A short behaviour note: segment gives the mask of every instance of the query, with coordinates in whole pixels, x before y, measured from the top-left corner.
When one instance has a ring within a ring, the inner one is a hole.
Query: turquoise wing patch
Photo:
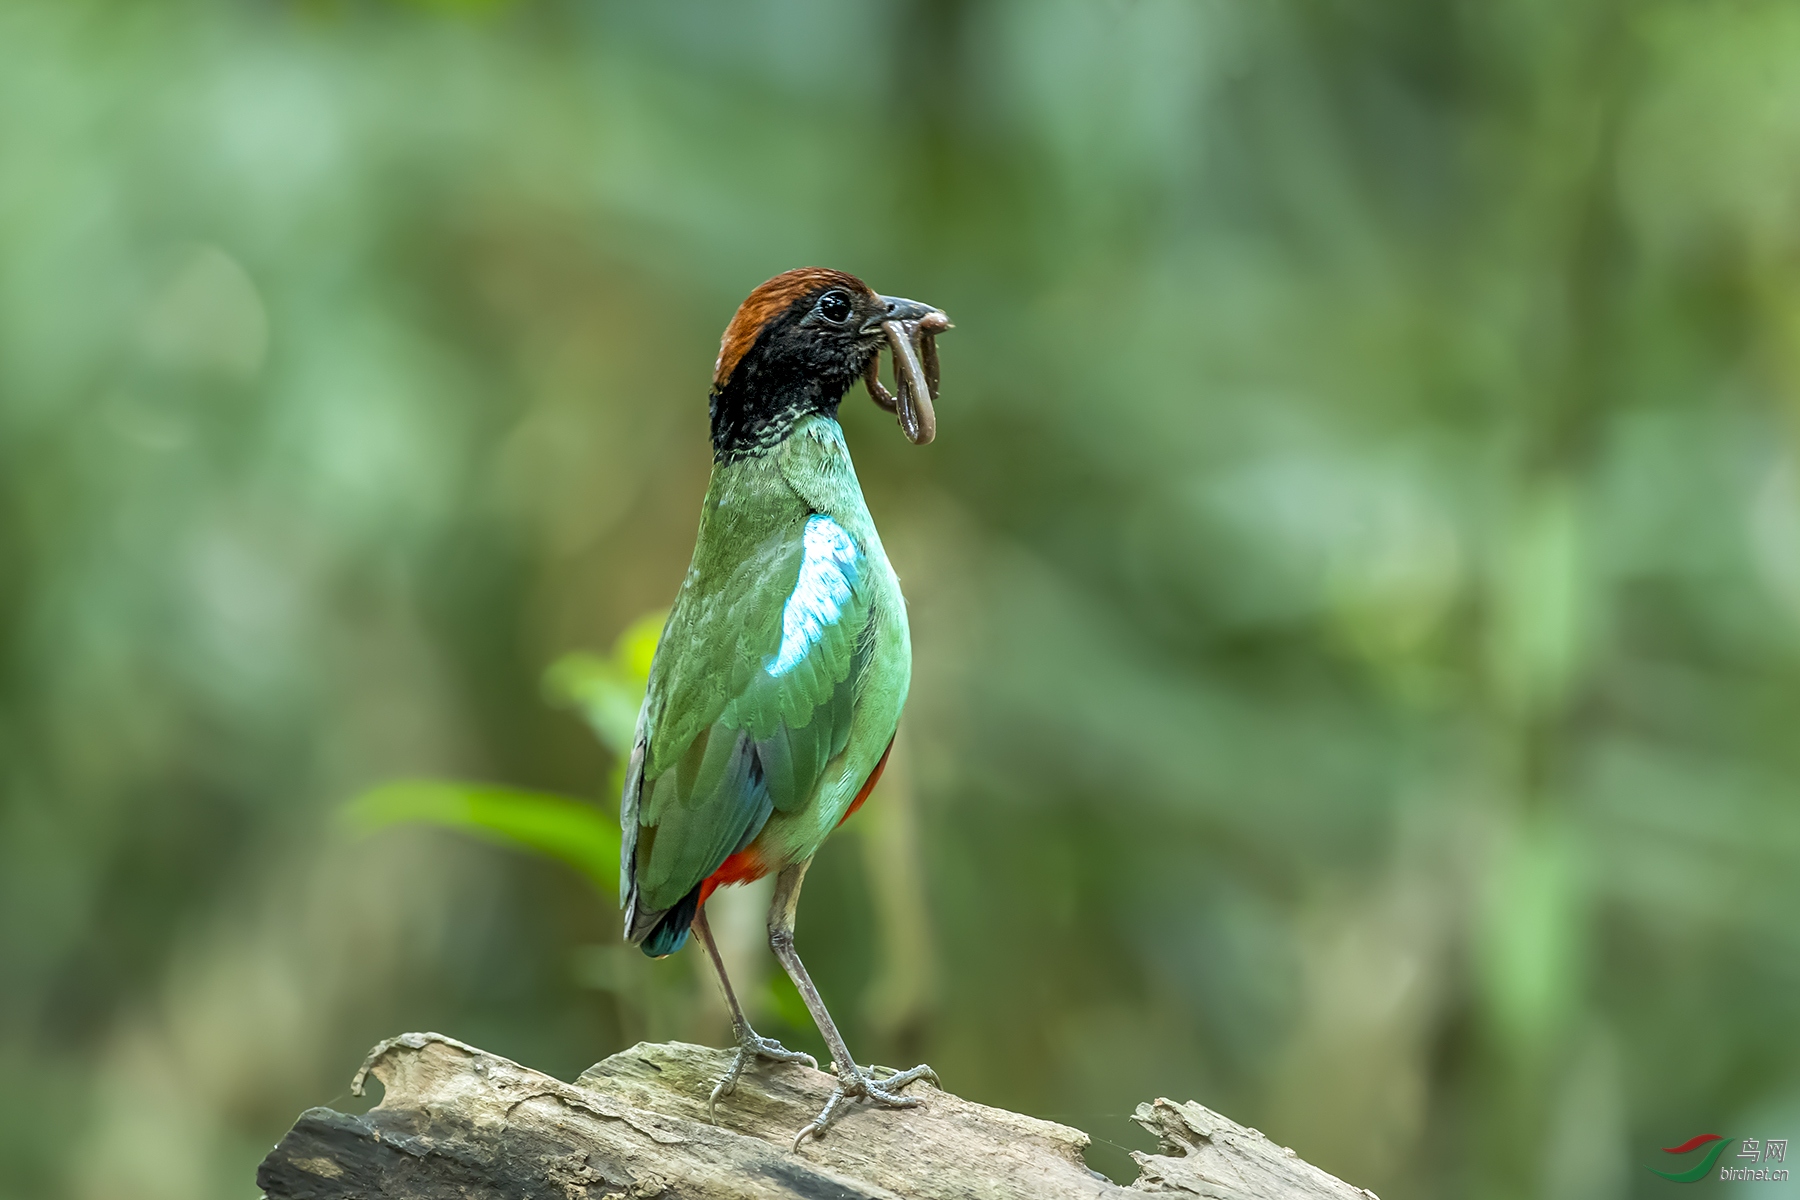
[[[855,540],[830,517],[814,513],[804,524],[800,565],[781,611],[781,641],[726,709],[720,721],[748,731],[755,740],[774,809],[790,812],[808,799],[827,761],[841,751],[847,740],[856,683],[867,652],[864,643],[870,612],[867,561]]]
[[[782,612],[782,640],[778,650],[764,668],[768,676],[780,678],[799,666],[827,629],[837,624],[861,579],[862,555],[854,540],[834,519],[821,513],[808,518],[803,532],[803,555],[798,578]]]
[[[866,656],[872,597],[866,556],[853,537],[830,516],[809,513],[799,531],[799,546],[768,543],[732,567],[725,590],[686,614],[678,610],[661,652],[672,656],[656,668],[683,682],[669,698],[672,709],[651,736],[657,773],[641,778],[637,816],[642,835],[635,840],[636,884],[649,911],[672,905],[756,836],[772,811],[792,812],[812,799],[827,763],[842,752],[849,738],[856,688]],[[708,693],[709,685],[729,689],[723,706],[708,713],[682,702]],[[655,745],[656,733],[694,723],[706,721],[685,743]],[[704,646],[724,653],[684,655],[681,648]],[[776,636],[776,604],[779,600],[779,640]],[[764,620],[749,617],[760,608]]]

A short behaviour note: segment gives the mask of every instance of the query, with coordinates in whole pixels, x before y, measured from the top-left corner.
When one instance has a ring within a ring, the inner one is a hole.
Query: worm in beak
[[[939,362],[935,341],[936,335],[952,327],[945,313],[907,300],[889,305],[896,314],[880,322],[894,360],[895,393],[889,393],[879,379],[879,352],[870,357],[863,377],[871,399],[882,408],[896,414],[904,434],[916,445],[928,444],[935,437],[936,425],[933,403],[939,394]]]

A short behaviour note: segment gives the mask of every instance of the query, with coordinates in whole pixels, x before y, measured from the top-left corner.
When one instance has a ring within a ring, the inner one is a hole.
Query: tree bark
[[[906,1111],[854,1106],[821,1137],[790,1150],[793,1133],[819,1110],[834,1086],[833,1076],[801,1066],[754,1065],[718,1106],[718,1125],[707,1120],[706,1097],[729,1061],[729,1052],[680,1043],[637,1045],[592,1067],[571,1085],[441,1035],[426,1033],[391,1038],[375,1047],[352,1083],[356,1095],[370,1073],[386,1088],[381,1103],[361,1117],[318,1108],[307,1111],[259,1167],[257,1182],[269,1200],[443,1200],[482,1197],[498,1200],[775,1200],[896,1200],[1063,1200],[1123,1200],[1149,1192],[1234,1200],[1370,1200],[1373,1195],[1326,1174],[1266,1138],[1195,1103],[1140,1104],[1133,1119],[1162,1140],[1161,1154],[1134,1153],[1141,1175],[1127,1188],[1086,1168],[1081,1154],[1090,1139],[1076,1129],[968,1101],[919,1083],[912,1086],[925,1103]]]

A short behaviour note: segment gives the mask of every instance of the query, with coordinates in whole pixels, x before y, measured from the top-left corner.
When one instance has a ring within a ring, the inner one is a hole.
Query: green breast
[[[634,866],[626,872],[645,912],[669,908],[752,838],[772,869],[811,855],[840,819],[892,738],[910,681],[910,644],[903,597],[869,515],[837,422],[813,416],[771,452],[717,466],[704,505],[695,555],[658,648],[639,731],[644,744],[641,775],[629,781],[623,815]]]

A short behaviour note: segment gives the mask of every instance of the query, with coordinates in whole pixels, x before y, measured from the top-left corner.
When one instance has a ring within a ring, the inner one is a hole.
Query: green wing
[[[826,763],[843,750],[849,738],[856,692],[866,655],[873,589],[863,548],[839,524],[823,514],[801,514],[765,535],[748,553],[711,571],[708,529],[657,651],[623,797],[622,893],[627,903],[627,937],[653,953],[668,953],[684,940],[700,884],[734,852],[753,840],[772,811],[792,812],[812,800]]]

